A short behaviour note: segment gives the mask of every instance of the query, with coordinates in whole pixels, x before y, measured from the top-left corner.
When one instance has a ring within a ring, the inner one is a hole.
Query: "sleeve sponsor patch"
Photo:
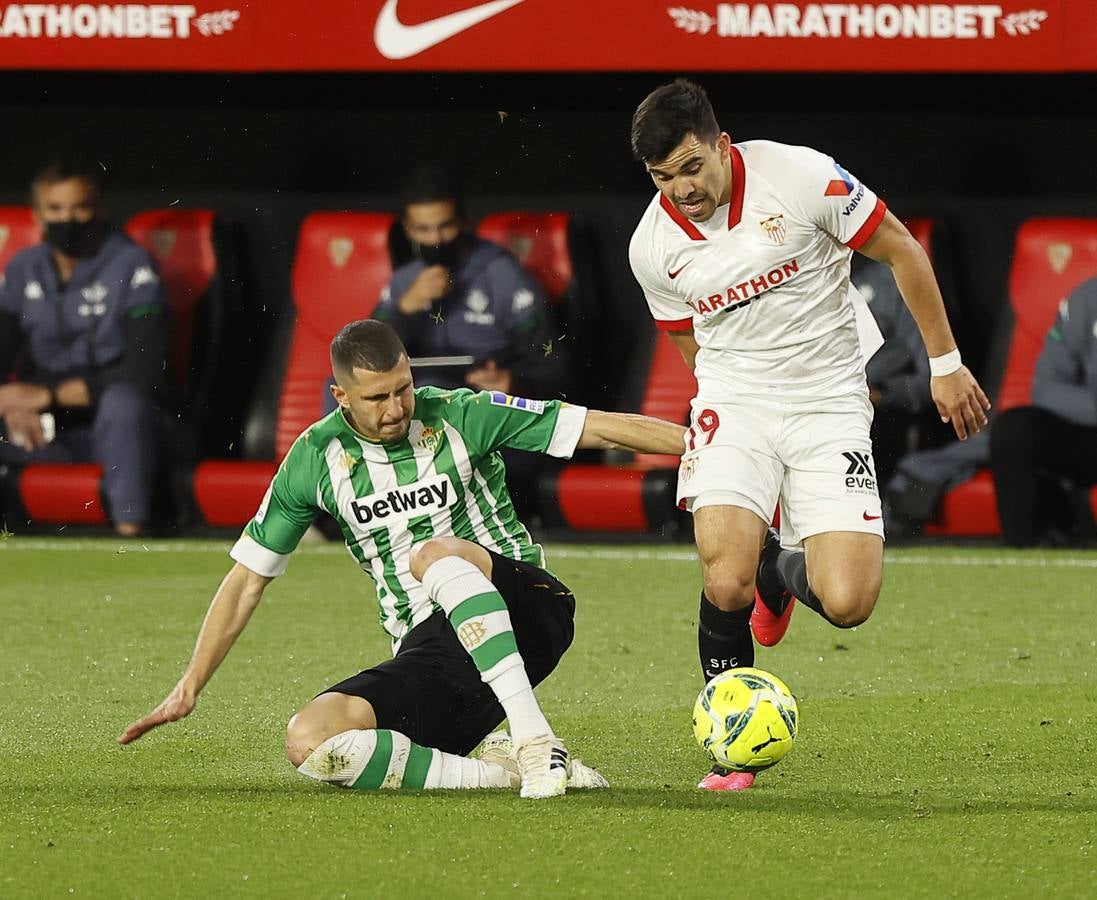
[[[545,401],[514,396],[498,391],[491,391],[490,396],[490,405],[504,406],[523,410],[538,415],[543,414],[545,407]]]

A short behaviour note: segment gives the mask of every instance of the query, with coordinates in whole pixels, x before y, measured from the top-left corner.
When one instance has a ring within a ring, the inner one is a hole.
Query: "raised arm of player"
[[[684,451],[685,427],[664,420],[637,414],[615,413],[593,410],[588,410],[577,448],[621,449],[645,453],[669,454],[680,456]]]
[[[120,744],[129,744],[157,726],[183,718],[193,711],[199,694],[230,650],[233,644],[246,625],[259,602],[263,592],[272,579],[255,573],[238,562],[224,578],[213,598],[199,633],[190,663],[171,693],[150,713],[130,724],[118,738]]]
[[[889,266],[902,296],[918,326],[930,358],[944,356],[957,348],[930,261],[922,247],[894,215],[888,212],[868,241],[860,249],[861,253]],[[966,366],[962,366],[950,374],[930,379],[931,394],[943,422],[951,422],[958,437],[963,441],[987,424],[986,412],[990,409],[990,401]]]

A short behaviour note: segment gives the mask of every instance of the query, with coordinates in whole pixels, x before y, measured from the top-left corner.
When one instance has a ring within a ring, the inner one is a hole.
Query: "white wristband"
[[[961,356],[958,348],[950,352],[938,357],[929,357],[930,372],[932,377],[939,377],[951,374],[958,370],[962,365]]]

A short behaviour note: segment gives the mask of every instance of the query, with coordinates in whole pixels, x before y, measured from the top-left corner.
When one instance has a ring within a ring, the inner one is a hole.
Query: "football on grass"
[[[757,772],[775,765],[791,750],[797,733],[798,715],[797,703],[788,687],[777,677],[760,669],[742,668],[725,671],[708,682],[698,696],[693,713],[693,728],[696,739],[715,764],[727,770],[743,772]]]

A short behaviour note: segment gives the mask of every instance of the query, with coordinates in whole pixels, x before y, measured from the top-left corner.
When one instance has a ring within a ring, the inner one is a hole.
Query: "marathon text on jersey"
[[[429,479],[375,493],[369,496],[352,500],[350,506],[358,524],[379,527],[391,525],[418,516],[434,514],[450,507],[456,502],[456,494],[447,475],[441,474]]]
[[[749,278],[738,284],[727,287],[723,292],[714,294],[695,300],[687,300],[688,304],[697,315],[708,315],[719,312],[726,312],[747,306],[762,293],[791,279],[800,271],[798,260],[795,258],[762,274]]]

